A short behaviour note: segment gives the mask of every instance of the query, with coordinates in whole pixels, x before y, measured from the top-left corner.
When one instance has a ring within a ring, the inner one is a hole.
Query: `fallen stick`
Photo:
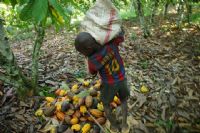
[[[135,108],[135,105],[140,101],[136,100],[132,105],[131,104],[128,110],[129,111],[131,111],[134,106]]]

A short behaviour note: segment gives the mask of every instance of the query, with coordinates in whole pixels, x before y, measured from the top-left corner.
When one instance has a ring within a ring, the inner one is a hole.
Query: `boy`
[[[119,97],[122,103],[121,108],[122,106],[122,112],[123,116],[122,123],[122,131],[120,132],[124,132],[128,129],[127,120],[127,99],[129,95],[129,90],[127,86],[127,82],[125,76],[125,71],[122,59],[119,53],[118,45],[122,42],[124,41],[123,35],[120,35],[115,38],[103,46],[97,43],[95,40],[89,33],[85,32],[80,32],[77,36],[75,40],[75,46],[76,50],[87,57],[88,57],[88,68],[90,73],[94,75],[98,73],[99,73],[100,76],[102,81],[101,88],[100,93],[101,91],[101,99],[104,106],[104,110],[106,114],[106,116],[110,122],[111,124],[111,130],[115,130],[114,131],[118,130],[119,126],[114,115],[113,116],[112,111],[110,105],[115,95],[119,95]]]

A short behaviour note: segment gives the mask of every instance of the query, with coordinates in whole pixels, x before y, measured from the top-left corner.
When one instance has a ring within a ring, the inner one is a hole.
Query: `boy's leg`
[[[129,131],[129,128],[127,122],[128,108],[127,104],[127,100],[130,94],[130,91],[127,85],[127,81],[125,78],[124,82],[123,80],[119,86],[119,97],[122,103],[121,105],[122,113],[122,118],[123,116],[122,121],[122,132],[124,132],[124,133]]]
[[[107,118],[109,121],[111,125],[110,126],[112,127],[110,127],[113,131],[117,131],[119,127],[117,123],[116,114],[115,116],[112,112],[112,108],[110,107],[110,103],[111,103],[118,90],[115,89],[115,87],[107,84],[102,84],[101,88],[100,92],[101,90],[101,98],[104,108],[105,113]]]
[[[122,102],[121,106],[122,110],[122,117],[123,115],[122,122],[122,129],[124,129],[128,128],[127,119],[128,108],[127,103],[127,99],[126,99]]]
[[[116,120],[116,116],[112,113],[112,110],[109,104],[104,104],[104,109],[106,116],[110,123],[111,128],[110,126],[110,128],[115,131],[118,131],[119,126],[118,125]]]

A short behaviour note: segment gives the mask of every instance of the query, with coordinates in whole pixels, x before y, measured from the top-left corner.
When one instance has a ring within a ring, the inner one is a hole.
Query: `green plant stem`
[[[32,59],[32,85],[34,89],[35,93],[36,92],[38,85],[38,66],[40,51],[44,38],[45,34],[44,26],[43,28],[40,24],[39,26],[36,26],[36,29],[35,27],[37,35],[36,38],[33,50]]]

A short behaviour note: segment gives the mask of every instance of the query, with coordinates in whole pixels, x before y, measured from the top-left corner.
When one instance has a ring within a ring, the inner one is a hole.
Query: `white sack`
[[[111,1],[112,0],[97,0],[93,6],[87,12],[84,19],[81,24],[81,31],[90,33],[95,39],[97,42],[103,45],[113,39],[121,30],[121,19],[118,11]]]

